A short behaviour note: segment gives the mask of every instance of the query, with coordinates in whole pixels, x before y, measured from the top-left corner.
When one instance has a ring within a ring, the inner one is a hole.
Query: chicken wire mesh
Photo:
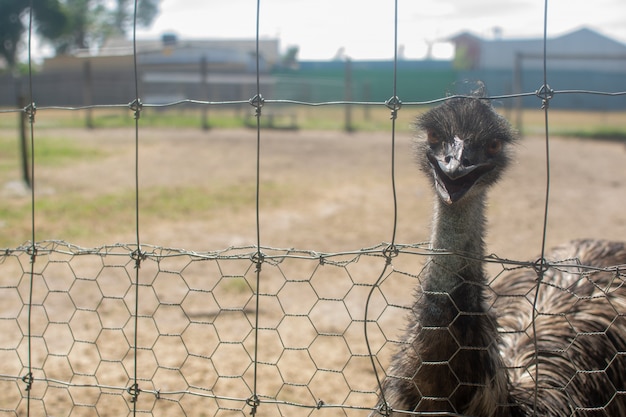
[[[0,384],[3,394],[1,413],[8,415],[91,415],[104,416],[137,414],[164,415],[245,415],[251,412],[261,415],[362,415],[376,403],[376,372],[383,378],[390,356],[405,343],[397,337],[408,313],[413,288],[421,286],[420,258],[435,254],[424,244],[398,246],[390,253],[388,244],[352,252],[325,254],[289,249],[263,248],[261,262],[255,247],[239,247],[206,254],[144,245],[141,256],[132,244],[85,249],[58,240],[36,244],[35,264],[31,246],[6,251],[0,258],[4,277],[0,286],[0,325],[3,336],[0,348]],[[592,303],[623,288],[625,276],[617,267],[597,269],[577,265],[573,259],[553,262],[552,267],[573,273],[567,288],[548,285],[544,288],[571,294],[571,304]],[[606,368],[584,369],[577,363],[573,377],[593,374],[602,376],[610,364],[622,360],[625,354],[617,345],[613,357],[606,357]],[[502,273],[512,269],[534,270],[535,264],[521,264],[493,257],[485,260],[495,264]],[[491,294],[504,309],[511,297],[525,297],[530,312],[534,306],[532,290],[513,294]],[[595,286],[593,294],[575,289],[593,281],[598,272],[612,275],[611,286]],[[610,325],[623,326],[625,306],[607,301],[602,305],[614,312]],[[576,336],[590,339],[606,337],[607,328]],[[624,388],[607,385],[606,389],[624,396]],[[531,334],[526,322],[515,332]],[[539,311],[539,320],[550,318],[550,312]],[[544,390],[568,388],[543,386]],[[599,411],[608,404],[596,404]]]
[[[2,410],[20,415],[26,414],[26,390],[30,390],[30,413],[37,415],[126,415],[132,410],[159,415],[217,415],[239,415],[249,412],[254,383],[261,404],[259,415],[288,415],[293,405],[313,410],[340,407],[348,413],[374,403],[376,386],[363,333],[365,318],[363,302],[386,263],[381,247],[352,253],[325,254],[265,248],[262,265],[255,261],[255,248],[235,248],[213,253],[197,253],[154,247],[144,247],[139,282],[135,288],[136,248],[121,245],[94,249],[78,248],[63,242],[46,242],[38,246],[30,307],[30,247],[5,252],[1,263],[5,276],[0,287],[2,338],[0,376],[4,394]],[[390,268],[370,300],[368,346],[381,357],[387,356],[407,298],[406,290],[395,281],[414,281],[417,276]],[[263,279],[257,284],[256,272],[261,266]],[[31,361],[34,365],[28,378],[23,378]],[[133,379],[135,360],[138,373],[136,388]],[[256,345],[260,348],[255,362]],[[384,290],[393,281],[391,290]]]

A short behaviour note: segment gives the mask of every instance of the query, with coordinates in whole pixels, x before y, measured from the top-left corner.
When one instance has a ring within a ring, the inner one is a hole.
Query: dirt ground
[[[432,195],[428,179],[416,168],[411,147],[415,134],[399,133],[394,137],[395,160],[392,168],[392,138],[390,132],[276,131],[262,131],[260,151],[260,196],[259,231],[261,246],[302,249],[328,253],[364,248],[391,241],[394,236],[394,210],[392,186],[392,169],[397,203],[394,240],[398,243],[428,242],[430,230]],[[544,136],[523,137],[515,146],[515,158],[509,171],[491,192],[488,208],[487,251],[503,258],[518,260],[536,259],[541,249],[547,185],[549,190],[546,242],[549,247],[577,238],[599,238],[622,240],[626,238],[626,146],[622,143],[551,137],[547,150]],[[152,188],[176,189],[181,200],[195,193],[207,193],[217,200],[206,211],[190,210],[190,214],[173,213],[167,205],[153,207],[151,215],[139,214],[141,243],[201,251],[208,251],[235,246],[255,245],[257,241],[255,201],[257,146],[256,130],[219,130],[204,132],[193,130],[141,129],[140,134],[139,163],[140,207],[149,206]],[[61,134],[107,149],[109,156],[103,160],[64,167],[40,170],[38,187],[61,198],[64,192],[78,193],[87,199],[95,195],[127,192],[134,198],[135,164],[134,130],[103,130],[83,132],[68,131]],[[119,205],[124,217],[112,220],[126,222],[124,229],[94,222],[94,234],[71,242],[86,247],[119,242],[136,242],[134,200],[128,198]],[[546,150],[550,158],[548,184]],[[55,214],[54,221],[62,221],[62,214]],[[65,237],[42,235],[40,239]]]
[[[290,247],[330,252],[367,246],[392,239],[393,207],[390,133],[297,132],[262,131],[260,155],[260,235],[263,246]],[[167,213],[167,207],[155,217],[140,217],[140,236],[144,243],[201,250],[256,243],[254,193],[256,170],[256,130],[217,130],[205,132],[194,130],[142,129],[140,133],[139,166],[139,184],[141,190],[157,187],[180,189],[180,193],[229,188],[248,194],[240,202],[231,194],[225,196],[204,215],[180,218],[180,213]],[[549,246],[572,238],[591,237],[622,239],[626,236],[626,216],[623,206],[626,196],[625,145],[618,143],[551,137],[550,142],[550,191],[547,240]],[[517,144],[513,166],[491,193],[488,216],[490,232],[487,241],[489,250],[502,256],[523,259],[534,256],[540,246],[546,188],[546,145],[543,137],[525,137]],[[81,193],[86,200],[95,195],[135,190],[134,130],[119,129],[95,131],[68,130],[55,133],[108,151],[107,157],[68,166],[37,169],[37,188],[43,194]],[[395,179],[398,209],[396,242],[419,242],[428,240],[432,197],[427,181],[414,164],[411,149],[411,134],[401,133],[395,137]],[[73,243],[86,246],[135,241],[134,216],[129,216],[128,232],[111,235],[105,231]],[[120,203],[120,210],[134,210],[134,199]],[[42,235],[41,239],[65,237]]]
[[[257,415],[309,415],[318,401],[345,406],[345,415],[359,415],[358,408],[375,404],[376,381],[364,340],[363,321],[370,287],[382,275],[381,287],[373,292],[368,319],[374,319],[369,336],[378,369],[384,369],[400,328],[423,257],[401,254],[387,270],[381,256],[355,256],[352,252],[391,241],[394,235],[393,177],[397,204],[395,243],[428,242],[432,197],[428,180],[416,168],[411,151],[411,134],[396,134],[393,174],[391,133],[358,132],[262,131],[260,147],[260,194],[259,233],[261,245],[277,257],[262,266],[259,283],[254,265],[239,248],[257,243],[255,195],[257,164],[257,143],[255,130],[209,130],[141,129],[139,145],[140,207],[149,206],[155,190],[176,190],[175,196],[193,201],[193,193],[208,193],[216,198],[204,211],[171,212],[166,204],[140,213],[139,234],[142,244],[184,249],[183,253],[163,251],[172,257],[149,256],[141,269],[139,342],[140,410],[159,415],[241,415],[251,410],[242,400],[251,396],[255,371],[262,402]],[[88,415],[118,415],[130,412],[129,393],[112,387],[129,387],[133,370],[134,263],[127,257],[68,255],[63,245],[35,270],[44,278],[35,288],[35,376],[68,383],[51,382],[47,389],[34,390],[34,406],[44,408],[47,415]],[[547,237],[548,246],[579,237],[626,240],[626,145],[618,143],[550,137],[550,192]],[[491,192],[488,211],[487,251],[512,260],[536,259],[541,247],[546,187],[546,138],[526,136],[516,146],[513,168]],[[81,195],[87,201],[103,194],[132,195],[135,183],[134,130],[60,130],[53,134],[105,149],[107,156],[66,166],[37,168],[37,191],[42,196]],[[24,375],[26,314],[22,306],[28,283],[28,263],[23,256],[0,261],[3,329],[11,336],[0,346],[0,375]],[[121,215],[113,217],[116,224],[92,224],[93,232],[70,242],[85,248],[136,242],[133,198],[119,203]],[[0,409],[24,409],[22,381],[0,378],[0,388],[6,389],[12,399]],[[309,253],[344,253],[322,263]],[[3,200],[28,198],[5,187]],[[60,212],[39,221],[71,222]],[[289,251],[269,248],[296,248],[303,257],[280,257]],[[192,253],[204,253],[227,250],[209,259],[196,259]],[[260,296],[257,335],[255,293],[258,284]],[[336,415],[337,409],[321,408],[315,415]],[[39,233],[41,239],[67,239]],[[295,408],[292,403],[308,405],[310,409]]]

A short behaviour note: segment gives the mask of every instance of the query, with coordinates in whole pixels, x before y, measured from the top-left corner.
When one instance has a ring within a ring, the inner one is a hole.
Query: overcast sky
[[[290,46],[299,46],[299,59],[331,59],[341,47],[352,59],[387,59],[393,57],[394,0],[261,0],[260,33],[261,37],[280,38],[283,51]],[[398,44],[403,46],[405,58],[416,59],[425,58],[428,43],[440,40],[466,30],[487,38],[494,37],[494,28],[500,28],[503,38],[540,37],[543,33],[544,0],[398,0]],[[256,31],[256,0],[162,0],[159,16],[149,29],[139,29],[137,34],[140,39],[156,38],[165,32],[174,32],[181,38],[254,38]],[[548,36],[557,36],[582,27],[588,27],[626,44],[626,0],[553,0],[548,2]],[[445,57],[451,53],[448,45],[434,42],[433,52],[436,57]]]

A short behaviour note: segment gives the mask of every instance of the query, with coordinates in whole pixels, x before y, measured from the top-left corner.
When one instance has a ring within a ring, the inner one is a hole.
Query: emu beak
[[[450,144],[442,160],[430,155],[429,160],[432,167],[435,183],[435,189],[444,203],[450,205],[460,200],[474,185],[483,174],[493,169],[494,165],[489,163],[473,164],[468,163],[471,159],[465,157],[464,146],[464,142],[455,137],[454,143]]]

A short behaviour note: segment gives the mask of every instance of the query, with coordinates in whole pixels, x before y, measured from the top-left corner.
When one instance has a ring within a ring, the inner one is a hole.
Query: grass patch
[[[598,127],[594,128],[590,128],[571,130],[565,129],[553,132],[558,135],[575,137],[587,139],[604,140],[622,142],[626,142],[626,128],[610,127]]]
[[[140,208],[143,216],[157,216],[176,221],[183,220],[190,217],[206,215],[222,208],[227,208],[232,212],[237,212],[244,208],[253,206],[255,202],[255,190],[252,184],[248,185],[241,185],[221,186],[213,189],[201,187],[168,188],[156,187],[140,191]]]
[[[50,166],[57,166],[65,164],[71,161],[80,160],[91,160],[106,156],[106,152],[99,148],[82,144],[74,140],[58,137],[44,137],[35,141],[35,163]]]
[[[61,166],[79,160],[94,160],[108,155],[103,149],[76,141],[68,138],[41,135],[36,137],[35,144],[35,164],[38,166]],[[4,134],[0,134],[0,173],[16,170],[21,164],[20,144],[17,136],[13,137]],[[28,145],[30,151],[30,139]],[[30,154],[28,156],[30,163]]]
[[[86,197],[77,193],[58,194],[38,197],[35,202],[36,240],[57,239],[71,241],[109,234],[121,234],[134,228],[135,216],[135,193],[131,189],[122,192]],[[183,221],[196,217],[218,217],[225,212],[231,214],[246,210],[254,210],[256,197],[254,184],[236,185],[231,184],[214,187],[152,187],[139,191],[140,221],[144,223]],[[0,248],[14,247],[25,242],[31,238],[31,212],[30,199],[25,197],[0,206]],[[261,185],[263,194],[262,204],[265,209],[279,205],[285,198],[294,196],[292,190],[296,188],[268,182]]]
[[[353,131],[389,131],[391,127],[391,114],[389,109],[382,104],[373,106],[351,105],[301,106],[276,103],[267,103],[262,110],[262,126],[267,126],[268,114],[283,115],[289,120],[293,116],[299,129],[308,130],[345,130],[348,116]],[[253,107],[247,104],[203,107],[197,106],[178,106],[162,108],[144,107],[139,120],[140,127],[203,129],[203,113],[206,109],[207,128],[242,128],[256,125]],[[626,114],[622,111],[581,111],[550,109],[550,128],[557,134],[565,134],[583,137],[612,138],[621,138],[626,134],[623,121]],[[88,110],[74,110],[40,109],[37,113],[35,128],[41,130],[52,128],[86,128],[87,122]],[[111,108],[96,108],[91,111],[92,126],[97,129],[135,127],[134,113],[126,106]],[[523,133],[534,135],[543,133],[544,113],[539,109],[525,109],[520,116],[511,110],[499,109],[514,125],[521,120]],[[395,125],[397,130],[402,132],[411,131],[415,116],[427,110],[428,106],[405,106],[398,111]],[[17,130],[18,118],[14,113],[0,114],[0,128],[13,129]]]
[[[225,284],[223,284],[223,288],[228,292],[238,294],[242,294],[251,292],[251,287],[244,276],[228,276],[223,278],[223,281],[225,281]]]
[[[345,130],[348,116],[353,131],[380,131],[389,130],[391,126],[390,110],[384,106],[345,106],[339,105],[312,107],[275,104],[266,104],[262,111],[262,126],[267,126],[269,114],[284,115],[284,120],[276,125],[290,124],[293,116],[298,128],[308,130]],[[186,128],[203,129],[203,108],[148,108],[143,109],[139,122],[141,127]],[[257,127],[253,109],[250,105],[236,106],[208,107],[206,115],[207,128],[234,128]],[[74,110],[70,111],[41,109],[37,114],[36,129],[43,130],[53,128],[86,128],[88,114],[86,110]],[[134,115],[128,108],[106,108],[104,109],[94,109],[91,114],[92,127],[98,129],[135,127]],[[409,130],[412,120],[421,109],[410,109],[398,112],[396,127],[399,131]],[[17,118],[1,118],[0,128],[17,128]]]
[[[615,140],[624,141],[626,137],[626,125],[624,125],[624,120],[626,116],[625,112],[614,111],[606,112],[594,112],[551,110],[549,114],[549,122],[550,134],[555,135],[594,139]],[[522,130],[524,134],[533,135],[543,135],[545,131],[545,116],[543,110],[525,110],[522,114]],[[511,122],[516,122],[517,115],[509,115]]]
[[[191,128],[203,128],[203,117],[200,111],[187,110],[185,111],[172,111],[149,109],[145,109],[142,113],[140,119],[140,126],[145,127]],[[108,128],[131,127],[135,126],[135,119],[131,114],[119,113],[111,113],[94,116],[93,120],[93,128]],[[213,112],[209,110],[207,117],[207,127],[214,128],[235,128],[244,126],[244,119],[228,112],[223,111]]]
[[[89,114],[87,110],[72,110],[42,109],[38,111],[35,126],[38,130],[54,128],[81,128],[92,127],[97,129],[110,128],[123,128],[134,127],[136,122],[133,112],[126,107],[114,108],[93,109]],[[203,110],[184,108],[158,109],[145,107],[141,113],[139,121],[141,127],[198,128],[203,128]],[[251,113],[251,107],[243,109],[223,108],[217,108],[209,107],[207,114],[208,127],[221,128],[230,128],[245,127],[245,117]],[[9,129],[14,128],[17,133],[19,118],[15,117],[0,117],[0,128]]]

